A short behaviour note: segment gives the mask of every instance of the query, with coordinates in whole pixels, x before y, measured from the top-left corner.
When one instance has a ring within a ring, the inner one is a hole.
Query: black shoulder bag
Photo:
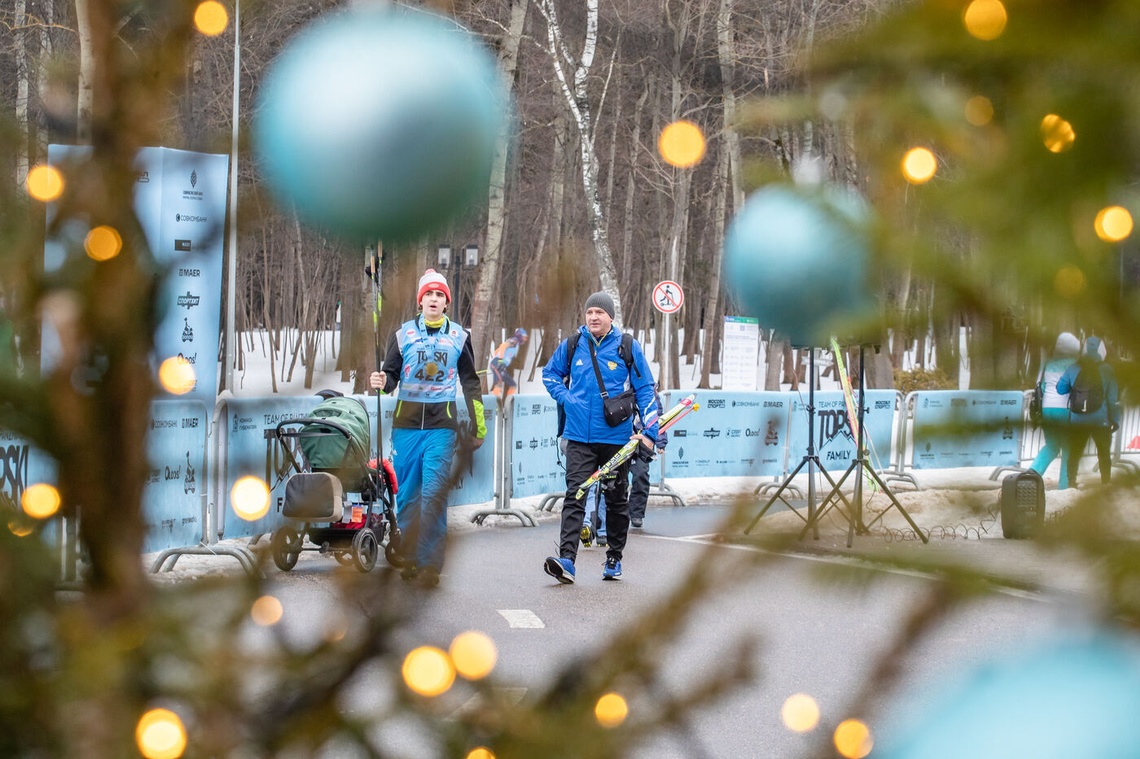
[[[609,426],[614,427],[621,425],[630,419],[635,411],[636,403],[636,396],[634,390],[630,388],[613,398],[609,397],[597,360],[596,351],[593,338],[589,337],[588,343],[594,370],[603,403],[605,420]]]

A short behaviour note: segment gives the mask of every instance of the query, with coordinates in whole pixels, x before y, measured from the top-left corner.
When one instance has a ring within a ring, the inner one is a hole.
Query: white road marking
[[[856,556],[803,554],[791,551],[773,551],[745,544],[728,543],[715,539],[715,534],[707,535],[677,536],[647,535],[643,538],[677,542],[684,542],[705,545],[713,545],[723,548],[734,550],[754,551],[789,558],[829,564],[864,567],[888,574],[923,579],[938,579],[938,574],[934,572],[908,569],[900,567],[886,567]],[[1059,596],[1072,595],[1067,591],[1056,589],[1048,589],[1049,593],[1038,590],[1027,590],[1018,588],[995,586],[993,592],[1022,599],[1047,602],[1051,600],[1050,594],[1054,593]]]
[[[522,609],[501,609],[497,612],[508,622],[509,627],[513,628],[532,629],[544,628],[545,626],[541,619],[530,610]]]

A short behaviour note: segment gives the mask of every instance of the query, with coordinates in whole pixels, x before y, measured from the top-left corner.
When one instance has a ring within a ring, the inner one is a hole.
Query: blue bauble
[[[442,226],[474,202],[486,196],[497,139],[508,110],[508,98],[502,87],[494,56],[469,33],[447,19],[422,11],[365,9],[338,13],[317,21],[293,38],[273,63],[258,97],[253,125],[260,170],[273,194],[285,207],[294,207],[306,221],[349,238],[403,241],[421,238]]]
[[[882,759],[1007,759],[1018,756],[1039,759],[1115,759],[1140,756],[1140,732],[1136,724],[1140,714],[1140,654],[1135,641],[1103,634],[1024,647],[1004,661],[994,662],[976,670],[955,687],[930,684],[944,695],[934,700],[925,715],[896,731],[886,730],[882,744]]]
[[[805,191],[775,184],[753,193],[728,227],[725,244],[724,267],[726,283],[748,316],[758,317],[762,328],[773,328],[790,338],[794,345],[826,345],[830,336],[850,337],[855,326],[869,317],[874,305],[866,280],[870,256],[866,232],[867,212],[857,196],[834,189]]]

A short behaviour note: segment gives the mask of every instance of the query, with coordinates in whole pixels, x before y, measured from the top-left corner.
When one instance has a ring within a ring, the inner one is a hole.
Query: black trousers
[[[580,531],[583,525],[585,510],[582,500],[575,497],[578,488],[602,465],[622,448],[622,444],[586,443],[568,440],[566,452],[566,476],[567,490],[561,512],[561,533],[559,550],[560,556],[575,562],[580,540]],[[601,481],[606,506],[607,556],[620,560],[626,543],[630,519],[628,504],[628,472],[629,464],[627,460],[612,476]]]
[[[650,489],[650,470],[651,461],[642,458],[636,454],[632,457],[629,467],[631,483],[629,498],[629,511],[631,519],[645,519],[647,501]]]
[[[1102,484],[1110,483],[1111,465],[1111,452],[1112,432],[1108,426],[1078,424],[1074,423],[1069,428],[1068,482],[1070,487],[1076,487],[1077,481],[1077,474],[1081,457],[1088,440],[1091,437],[1095,445]]]

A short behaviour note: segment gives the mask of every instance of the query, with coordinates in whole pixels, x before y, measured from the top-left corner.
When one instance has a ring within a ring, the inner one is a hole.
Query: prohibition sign
[[[675,282],[666,280],[657,284],[653,291],[653,302],[656,309],[665,314],[671,314],[677,312],[681,307],[684,301],[684,296],[681,287]]]

